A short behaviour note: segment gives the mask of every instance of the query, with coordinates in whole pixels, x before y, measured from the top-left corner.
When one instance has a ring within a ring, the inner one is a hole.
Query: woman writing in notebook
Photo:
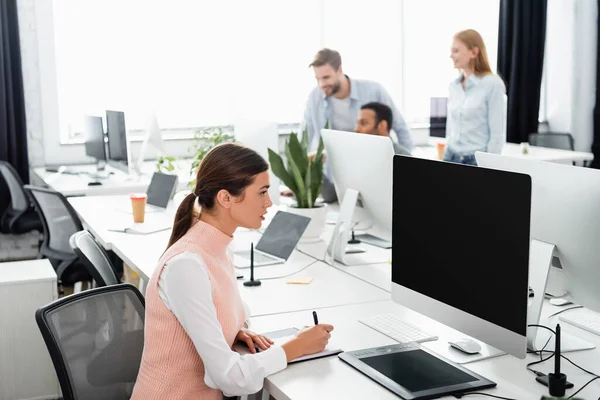
[[[134,389],[132,399],[220,399],[224,396],[239,396],[254,393],[262,388],[264,378],[285,368],[288,361],[304,355],[320,352],[327,346],[333,326],[325,324],[316,325],[302,331],[293,339],[279,347],[267,338],[245,329],[247,315],[238,290],[233,264],[226,250],[238,226],[258,230],[271,203],[267,190],[269,186],[268,164],[259,154],[248,148],[232,143],[227,143],[215,147],[205,156],[198,168],[195,190],[184,199],[177,211],[169,244],[147,286],[144,348],[140,368]],[[231,350],[235,341],[246,342],[252,354],[241,355]],[[199,214],[195,210],[196,201],[200,207]],[[263,351],[256,354],[255,346]]]
[[[474,152],[479,151],[499,154],[506,139],[505,96],[505,86],[501,78],[491,72],[484,42],[478,31],[468,29],[457,33],[454,37],[450,55],[455,67],[459,69],[461,73],[459,77],[450,84],[449,90],[445,153],[443,159],[447,161],[465,164],[476,165]]]

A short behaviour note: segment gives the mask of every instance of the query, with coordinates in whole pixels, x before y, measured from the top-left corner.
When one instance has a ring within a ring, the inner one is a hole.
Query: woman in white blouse
[[[506,102],[506,91],[504,83],[500,77],[492,73],[490,67],[484,42],[480,34],[476,30],[469,29],[455,33],[450,56],[455,66],[460,72],[460,76],[450,84],[449,90],[445,153],[443,159],[446,161],[472,165],[476,165],[474,153],[479,151],[499,154],[506,139],[506,118],[505,114]]]
[[[206,154],[199,167],[194,191],[184,199],[178,209],[168,247],[159,261],[146,289],[146,316],[144,334],[144,348],[140,368],[132,396],[132,400],[171,399],[200,399],[221,400],[223,395],[237,396],[255,393],[262,388],[264,378],[285,368],[288,362],[303,355],[316,353],[324,349],[334,327],[327,324],[317,324],[298,333],[296,337],[278,347],[268,338],[248,330],[245,322],[248,316],[240,295],[233,264],[227,249],[238,227],[259,229],[268,209],[272,204],[268,193],[269,183],[268,164],[259,154],[248,148],[232,143],[225,143],[214,148]],[[248,345],[251,355],[241,355],[231,349],[235,341]],[[194,207],[197,203],[202,208],[199,214]]]

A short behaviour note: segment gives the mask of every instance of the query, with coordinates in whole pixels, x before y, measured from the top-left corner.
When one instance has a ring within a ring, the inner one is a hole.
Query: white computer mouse
[[[467,338],[462,338],[455,341],[448,342],[451,346],[465,353],[470,354],[478,354],[481,350],[481,345],[477,342],[471,339]]]

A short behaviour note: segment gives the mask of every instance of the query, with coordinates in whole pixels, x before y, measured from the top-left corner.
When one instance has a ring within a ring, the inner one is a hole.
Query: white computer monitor
[[[278,124],[274,121],[238,117],[234,123],[234,136],[236,141],[254,150],[258,153],[268,162],[268,150],[269,148],[278,153],[279,153],[279,143]],[[273,204],[279,204],[280,190],[280,180],[269,170],[270,180],[269,196]]]
[[[150,109],[145,112],[144,120],[145,118],[145,132],[138,156],[134,166],[134,170],[138,175],[142,175],[142,167],[146,157],[147,152],[152,149],[160,156],[166,153],[164,141],[162,139],[162,135],[156,111],[155,109]]]
[[[527,344],[528,279],[529,267],[531,180],[528,175],[411,157],[395,156],[394,161],[392,261],[392,299],[401,304],[478,340],[483,350],[479,354],[467,357],[466,362],[501,354],[488,346],[525,359]],[[440,340],[427,345],[451,360],[461,352],[449,348],[448,340]]]
[[[555,246],[554,256],[558,258],[562,267],[562,273],[553,267],[550,276],[560,281],[549,282],[555,291],[564,289],[572,296],[575,302],[600,313],[600,294],[598,287],[600,276],[600,171],[593,169],[526,159],[509,157],[486,153],[475,153],[478,165],[490,168],[523,173],[531,176],[533,187],[532,193],[531,238]]]
[[[359,207],[355,207],[353,220],[356,224],[355,228],[387,241],[391,241],[392,225],[392,180],[393,158],[395,153],[391,139],[386,137],[325,129],[321,129],[321,133],[325,147],[327,167],[331,172],[339,203],[343,204],[347,189],[352,189],[358,192]]]

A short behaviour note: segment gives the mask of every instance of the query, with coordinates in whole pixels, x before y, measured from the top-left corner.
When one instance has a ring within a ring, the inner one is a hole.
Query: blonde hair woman
[[[480,34],[476,30],[469,29],[455,33],[450,56],[455,66],[460,72],[460,76],[449,85],[448,114],[446,130],[446,148],[443,159],[446,161],[472,165],[476,165],[474,153],[478,151],[494,153],[500,153],[506,140],[505,96],[506,91],[504,83],[500,77],[492,73],[489,63],[484,42]]]

